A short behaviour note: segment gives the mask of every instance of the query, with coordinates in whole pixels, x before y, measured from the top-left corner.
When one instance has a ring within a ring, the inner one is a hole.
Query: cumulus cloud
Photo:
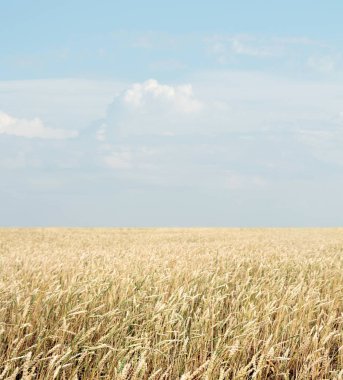
[[[154,135],[172,135],[177,131],[191,128],[194,124],[194,120],[198,118],[204,107],[201,101],[194,96],[192,85],[188,84],[177,85],[161,84],[157,80],[151,79],[140,83],[135,83],[129,87],[114,99],[113,103],[109,106],[107,116],[100,124],[96,136],[99,141],[104,141],[109,138],[110,139],[117,140],[120,136],[153,134]]]
[[[123,97],[126,104],[132,107],[139,108],[147,107],[149,104],[159,102],[168,106],[176,111],[186,113],[191,113],[199,111],[201,107],[201,103],[194,98],[191,84],[175,86],[160,84],[157,80],[151,79],[141,83],[137,83],[133,85],[125,92]]]
[[[66,139],[75,137],[79,134],[75,131],[69,131],[61,129],[50,128],[45,126],[41,119],[37,118],[32,119],[16,118],[4,112],[0,111],[0,134],[11,135],[21,137],[29,138],[52,139]]]

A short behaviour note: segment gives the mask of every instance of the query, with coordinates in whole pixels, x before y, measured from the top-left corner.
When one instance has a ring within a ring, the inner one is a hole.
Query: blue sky
[[[211,1],[57,1],[13,1],[0,3],[0,226],[58,226],[342,226],[343,192],[343,29],[341,25],[342,1]]]

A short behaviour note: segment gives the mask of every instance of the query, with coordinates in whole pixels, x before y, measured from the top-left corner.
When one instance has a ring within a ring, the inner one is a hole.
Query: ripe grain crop
[[[0,229],[0,379],[64,379],[68,380],[119,379],[180,379],[184,380],[199,379],[343,379],[343,229]]]

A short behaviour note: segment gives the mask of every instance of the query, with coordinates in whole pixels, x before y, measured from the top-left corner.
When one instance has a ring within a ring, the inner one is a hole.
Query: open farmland
[[[343,379],[343,229],[1,229],[0,237],[0,379],[184,379]]]

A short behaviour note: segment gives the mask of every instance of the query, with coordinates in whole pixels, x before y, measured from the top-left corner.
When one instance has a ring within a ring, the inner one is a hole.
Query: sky
[[[343,4],[341,0],[238,1],[224,0],[153,1],[25,0],[0,1],[0,226],[110,226],[117,227],[222,226],[234,227],[343,226],[343,32],[342,22]]]

